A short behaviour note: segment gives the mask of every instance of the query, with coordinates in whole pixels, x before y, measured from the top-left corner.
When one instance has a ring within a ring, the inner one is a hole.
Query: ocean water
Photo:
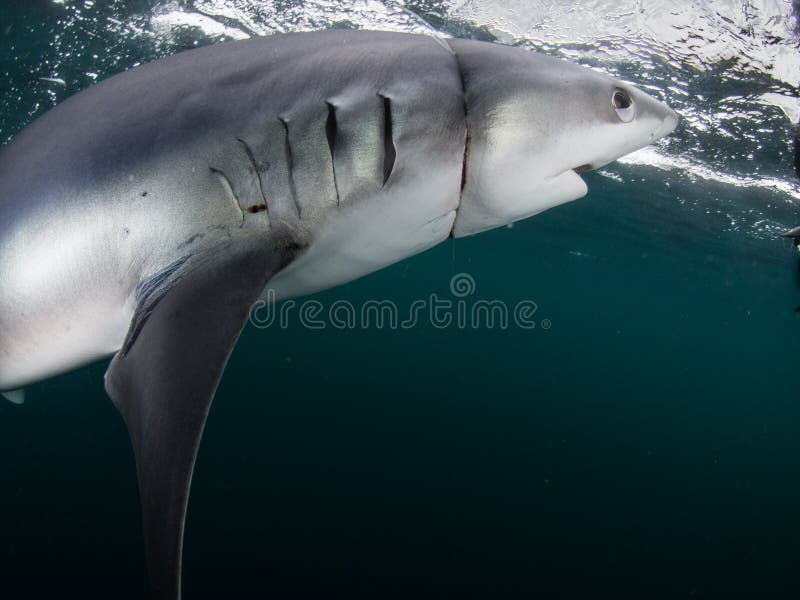
[[[314,296],[325,316],[342,300],[359,316],[368,301],[390,301],[404,321],[415,301],[451,301],[450,323],[423,317],[405,327],[372,321],[341,329],[328,317],[320,329],[299,314],[301,299],[284,323],[246,328],[222,381],[207,426],[196,469],[185,535],[184,598],[800,598],[800,414],[795,361],[800,354],[800,275],[797,252],[777,234],[800,224],[800,187],[794,173],[792,142],[799,111],[800,55],[791,3],[775,1],[662,3],[657,1],[507,2],[314,2],[198,1],[174,2],[4,2],[0,10],[0,138],[8,140],[33,117],[93,82],[153,58],[222,39],[324,27],[380,28],[492,39],[562,56],[640,84],[681,112],[682,124],[668,140],[586,176],[589,196],[506,228],[447,243],[354,283]],[[0,598],[145,598],[147,591],[135,471],[125,426],[103,390],[104,363],[31,386],[25,406],[0,405]],[[481,300],[531,308],[524,324],[459,323],[459,305],[469,311]]]

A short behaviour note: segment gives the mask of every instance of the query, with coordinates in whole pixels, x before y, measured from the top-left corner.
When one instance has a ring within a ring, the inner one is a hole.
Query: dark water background
[[[448,298],[450,277],[470,273],[478,286],[470,299],[533,300],[552,327],[464,330],[423,325],[407,330],[367,329],[310,331],[295,319],[289,328],[246,329],[222,381],[200,450],[185,533],[184,598],[800,598],[800,413],[795,362],[800,354],[800,293],[795,255],[785,240],[726,227],[713,205],[774,207],[782,220],[794,207],[776,193],[687,178],[646,167],[620,167],[626,183],[588,173],[589,197],[505,229],[454,242],[317,297],[320,301],[390,299],[402,307],[433,292]],[[0,598],[145,598],[146,582],[133,458],[124,425],[103,391],[104,363],[31,386],[25,406],[0,403]],[[24,73],[39,52],[54,52],[49,40],[62,8],[43,3],[3,5],[3,18],[14,26],[2,43],[3,107],[23,95],[16,112],[3,112],[4,139],[28,120],[35,78]],[[758,157],[767,168],[791,178],[787,122]],[[125,51],[147,55],[134,44]]]

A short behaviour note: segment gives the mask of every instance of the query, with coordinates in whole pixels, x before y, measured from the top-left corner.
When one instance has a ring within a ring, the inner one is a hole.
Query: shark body
[[[211,400],[232,349],[254,303],[270,289],[283,299],[339,285],[427,249],[449,238],[469,235],[521,219],[584,195],[587,188],[577,172],[598,167],[670,133],[677,124],[676,113],[636,88],[585,68],[520,49],[466,40],[440,40],[408,34],[331,31],[232,42],[182,53],[111,78],[77,94],[33,122],[0,151],[0,389],[19,402],[22,396],[11,390],[112,355],[105,387],[126,421],[136,457],[151,585],[155,599],[180,598],[180,562],[184,520],[194,460]]]

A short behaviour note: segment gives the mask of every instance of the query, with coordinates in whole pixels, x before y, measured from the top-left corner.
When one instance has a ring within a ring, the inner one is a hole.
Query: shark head
[[[516,221],[585,195],[588,188],[578,173],[597,168],[649,144],[673,131],[679,122],[676,113],[664,104],[632,86],[600,73],[551,57],[505,46],[453,40],[452,44],[458,56],[464,83],[468,124],[468,138],[462,198],[454,228],[455,237],[469,235]]]

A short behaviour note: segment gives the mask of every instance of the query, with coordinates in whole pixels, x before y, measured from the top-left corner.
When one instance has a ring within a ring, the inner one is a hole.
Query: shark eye
[[[628,93],[620,89],[616,89],[612,96],[612,104],[618,117],[622,122],[627,123],[631,122],[635,115],[634,102]]]

